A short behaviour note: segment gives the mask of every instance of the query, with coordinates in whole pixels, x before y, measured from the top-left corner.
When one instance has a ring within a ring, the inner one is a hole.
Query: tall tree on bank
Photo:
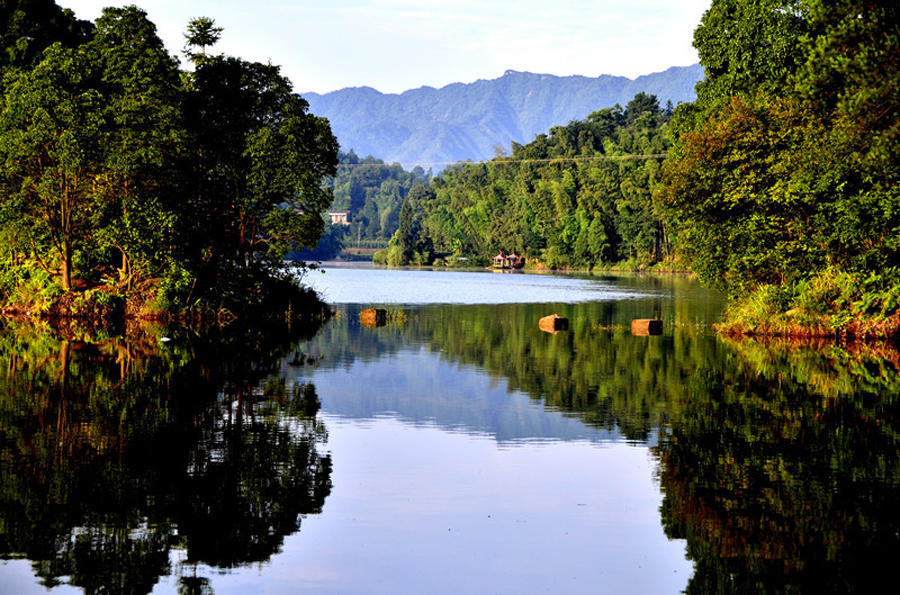
[[[96,23],[96,29],[89,47],[93,54],[92,58],[102,69],[101,90],[105,98],[105,109],[102,166],[99,189],[102,195],[94,216],[97,240],[102,248],[114,250],[121,254],[120,278],[127,278],[134,272],[148,273],[164,265],[171,252],[169,248],[177,206],[172,203],[178,178],[170,169],[184,157],[185,135],[181,106],[181,80],[176,61],[167,53],[152,24],[142,10],[132,6],[124,8],[106,8]]]
[[[323,184],[324,179],[336,173],[338,144],[326,120],[307,113],[308,104],[292,91],[290,82],[281,75],[277,66],[248,62],[232,57],[209,56],[197,62],[187,100],[186,110],[195,158],[193,175],[195,188],[189,210],[205,215],[201,218],[185,218],[182,234],[189,259],[200,263],[200,273],[207,283],[220,284],[235,270],[251,276],[258,271],[270,274],[279,268],[286,253],[295,247],[301,249],[314,247],[323,229],[322,213],[332,202],[331,190]]]
[[[92,202],[95,198],[95,182],[100,171],[104,99],[96,87],[96,68],[84,47],[72,49],[55,44],[44,52],[43,58],[33,69],[8,75],[0,119],[0,161],[3,165],[6,194],[0,214],[0,224],[13,252],[12,261],[17,262],[16,252],[31,253],[47,271],[52,264],[59,267],[62,289],[69,290],[72,286],[72,268],[75,251],[81,248],[91,229]],[[46,262],[41,256],[55,256],[55,262]]]
[[[191,20],[188,24],[187,31],[184,36],[186,40],[185,52],[195,61],[202,60],[206,55],[206,47],[214,45],[220,38],[224,28],[216,26],[214,20],[208,17],[199,17]],[[202,50],[199,55],[189,51],[194,47],[198,47]]]
[[[702,278],[737,296],[767,282],[782,285],[798,282],[827,267],[835,267],[863,279],[874,273],[891,275],[892,267],[900,266],[900,93],[897,88],[900,77],[900,9],[895,3],[809,0],[755,3],[717,0],[706,14],[694,40],[709,78],[699,87],[697,105],[676,114],[682,136],[665,170],[667,189],[662,204],[677,227],[682,245]],[[748,69],[756,56],[765,56],[764,67]],[[732,36],[734,30],[758,32],[754,35]]]

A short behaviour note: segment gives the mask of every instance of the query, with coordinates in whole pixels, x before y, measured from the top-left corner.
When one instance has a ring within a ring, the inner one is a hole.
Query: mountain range
[[[499,78],[468,83],[455,83],[439,88],[425,86],[398,94],[384,94],[370,87],[345,88],[324,94],[303,93],[312,113],[328,118],[343,150],[354,150],[359,156],[372,155],[391,163],[433,165],[439,170],[443,164],[466,160],[480,160],[494,157],[496,146],[508,152],[512,142],[527,143],[553,126],[566,124],[574,119],[582,119],[595,110],[619,104],[624,107],[637,92],[655,94],[662,105],[695,100],[694,86],[704,75],[700,64],[684,67],[672,67],[664,71],[630,79],[622,76],[602,75],[597,77],[548,75],[508,70]]]

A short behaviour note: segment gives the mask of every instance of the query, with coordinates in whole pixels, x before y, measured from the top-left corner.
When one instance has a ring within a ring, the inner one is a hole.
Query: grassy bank
[[[804,338],[881,339],[900,339],[900,284],[897,280],[897,272],[892,270],[880,275],[873,274],[864,279],[830,267],[808,279],[793,284],[777,285],[763,285],[732,301],[724,315],[723,322],[716,327],[719,332],[726,335],[759,335]]]

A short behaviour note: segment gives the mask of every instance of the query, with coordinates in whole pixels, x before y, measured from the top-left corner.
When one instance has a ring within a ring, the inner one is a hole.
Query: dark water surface
[[[900,381],[897,352],[884,346],[800,345],[720,340],[708,328],[721,311],[722,299],[685,278],[593,277],[356,269],[334,269],[312,280],[335,305],[337,316],[320,328],[236,328],[200,332],[146,328],[118,338],[7,323],[0,336],[0,594],[54,591],[222,593],[344,592],[629,593],[812,591],[867,592],[891,570],[900,550]],[[630,320],[655,316],[665,320],[663,336],[632,336]],[[387,325],[371,329],[360,324],[359,311],[376,303],[390,309]],[[553,312],[569,318],[571,330],[553,335],[538,330],[537,319]]]

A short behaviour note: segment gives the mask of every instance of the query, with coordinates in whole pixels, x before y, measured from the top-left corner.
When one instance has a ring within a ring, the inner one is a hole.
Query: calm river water
[[[285,593],[303,590],[332,593],[484,593],[867,592],[891,571],[900,551],[900,356],[886,345],[804,345],[719,339],[709,328],[721,312],[722,298],[684,277],[598,277],[335,268],[310,277],[338,314],[319,328],[232,328],[199,332],[147,327],[120,337],[6,324],[0,333],[0,593],[73,592]],[[632,336],[632,318],[663,318],[662,336]],[[553,313],[569,318],[569,330],[552,335],[538,329],[538,318]],[[360,323],[360,310],[375,305],[388,309],[386,325],[370,328]]]

